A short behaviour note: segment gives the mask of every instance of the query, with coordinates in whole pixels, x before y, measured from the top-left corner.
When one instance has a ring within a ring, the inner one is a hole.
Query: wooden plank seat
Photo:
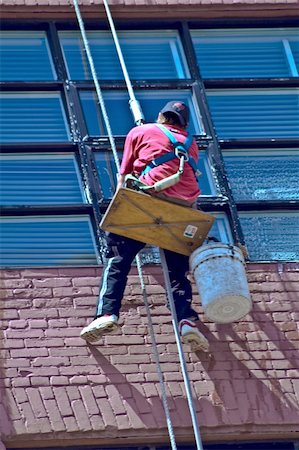
[[[145,243],[173,251],[182,254],[189,255],[202,244],[214,222],[215,218],[209,214],[137,191],[126,188],[120,188],[115,194],[101,222],[100,226],[105,231],[116,233]]]

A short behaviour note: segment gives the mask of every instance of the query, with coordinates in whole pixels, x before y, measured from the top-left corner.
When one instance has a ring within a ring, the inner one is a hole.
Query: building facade
[[[88,346],[79,336],[81,328],[93,317],[106,239],[99,225],[115,190],[117,168],[127,131],[134,126],[127,88],[103,4],[97,1],[79,3],[100,92],[98,92],[72,1],[5,1],[1,1],[1,190],[1,291],[0,428],[3,448],[91,449],[120,448],[169,449],[169,438],[158,376],[137,269],[132,267],[123,304],[120,330],[96,346]],[[197,204],[216,218],[211,234],[222,242],[246,246],[248,253],[246,268],[254,310],[239,322],[227,325],[214,324],[206,319],[194,285],[194,304],[202,320],[200,328],[211,342],[210,354],[194,354],[184,347],[196,412],[206,450],[238,449],[286,450],[298,448],[299,398],[298,348],[299,260],[299,94],[299,0],[279,1],[153,1],[111,2],[111,10],[131,82],[147,122],[154,121],[160,108],[171,99],[185,100],[191,111],[190,132],[195,135],[200,149],[201,191]],[[157,249],[148,247],[141,256],[155,334],[178,448],[188,450],[195,448],[193,430],[170,315],[165,305],[165,293]]]

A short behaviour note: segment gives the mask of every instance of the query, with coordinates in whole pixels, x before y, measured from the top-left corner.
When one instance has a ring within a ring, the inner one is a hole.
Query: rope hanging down
[[[161,367],[155,334],[151,317],[149,304],[142,270],[142,266],[139,255],[137,255],[136,260],[143,298],[147,314],[149,329],[152,342],[160,386],[161,388],[162,400],[172,450],[177,450],[173,428],[169,410],[165,385],[164,376]],[[79,6],[77,0],[73,0],[76,14],[79,25],[84,46],[88,60],[98,99],[107,131],[109,140],[118,172],[120,168],[120,164],[113,135],[111,129],[109,118],[106,109],[104,101],[94,65],[92,54],[91,54],[87,37]],[[144,120],[142,114],[138,113],[137,101],[133,99],[130,102],[131,109],[137,124],[142,124]],[[131,91],[134,95],[132,88]]]

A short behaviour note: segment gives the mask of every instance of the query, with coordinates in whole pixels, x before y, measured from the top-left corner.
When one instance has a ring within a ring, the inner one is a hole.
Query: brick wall
[[[154,0],[110,0],[109,3],[114,19],[129,20],[144,20],[144,18],[157,20],[180,19],[200,19],[230,19],[234,18],[251,19],[259,18],[266,19],[270,18],[287,19],[298,18],[298,12],[299,0]],[[0,0],[2,19],[14,20],[18,19],[25,20],[39,19],[76,20],[72,0]],[[100,0],[83,0],[79,2],[81,11],[85,20],[106,20],[105,10]]]
[[[122,310],[120,330],[114,335],[106,336],[101,344],[89,347],[78,335],[81,329],[93,316],[101,268],[66,268],[60,269],[5,270],[1,272],[1,285],[0,316],[2,320],[0,372],[1,386],[0,422],[2,440],[8,448],[37,446],[72,445],[84,443],[103,445],[126,442],[153,443],[167,442],[168,436],[162,404],[159,395],[160,389],[147,326],[146,312],[142,302],[139,280],[135,272],[131,273]],[[228,325],[218,325],[205,321],[198,298],[195,292],[195,307],[200,313],[203,321],[200,327],[211,341],[211,352],[207,354],[190,354],[186,346],[186,359],[192,386],[196,396],[195,404],[204,441],[279,439],[293,439],[299,432],[298,310],[299,304],[299,264],[249,264],[247,270],[254,306],[253,311],[241,322]],[[177,439],[183,442],[192,442],[192,429],[170,316],[164,304],[165,296],[159,267],[146,268],[145,274],[158,346],[168,391],[170,411]]]

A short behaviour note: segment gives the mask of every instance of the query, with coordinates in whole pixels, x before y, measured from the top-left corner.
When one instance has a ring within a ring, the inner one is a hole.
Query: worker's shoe
[[[199,351],[208,352],[209,348],[209,344],[208,341],[200,331],[199,331],[194,322],[188,319],[184,319],[179,322],[179,329],[181,336],[183,344],[190,344],[192,351]]]
[[[80,336],[85,340],[89,342],[94,342],[101,338],[102,335],[115,331],[118,327],[118,318],[115,314],[109,315],[108,314],[97,318],[92,321],[89,325],[82,329]]]

